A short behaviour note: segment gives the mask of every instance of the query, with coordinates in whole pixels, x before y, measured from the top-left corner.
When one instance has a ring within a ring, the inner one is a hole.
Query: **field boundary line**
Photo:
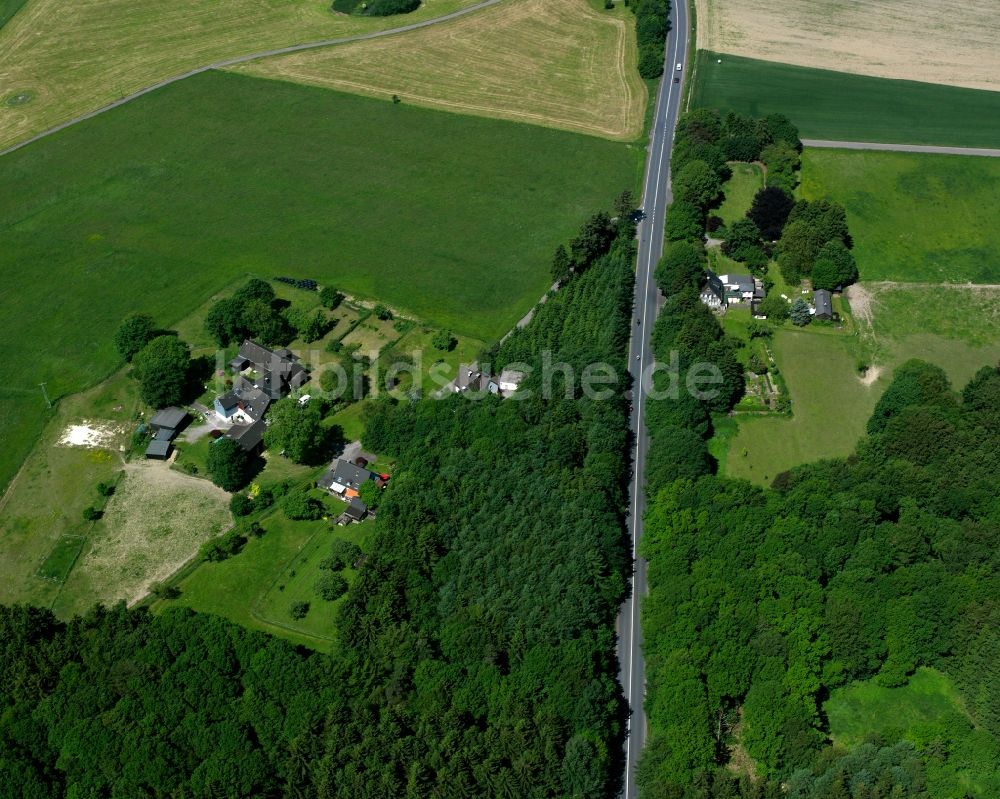
[[[802,144],[807,147],[829,149],[863,150],[935,154],[957,155],[987,157],[1000,157],[1000,149],[959,147],[955,146],[909,144],[901,143],[889,143],[802,139]]]
[[[383,37],[412,31],[466,15],[498,3],[502,0],[482,0],[473,5],[436,17],[418,22],[378,31],[304,43],[258,52],[214,62],[157,82],[92,111],[78,116],[36,134],[27,139],[0,151],[1,157],[67,128],[121,106],[158,89],[208,71],[222,69],[262,58]]]

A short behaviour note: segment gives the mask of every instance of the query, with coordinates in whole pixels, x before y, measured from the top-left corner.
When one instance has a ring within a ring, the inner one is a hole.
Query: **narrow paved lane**
[[[807,147],[824,148],[902,152],[958,155],[992,157],[1000,157],[1000,149],[973,148],[946,146],[882,143],[803,139],[803,145]]]
[[[41,132],[23,141],[0,151],[0,156],[6,155],[32,143],[86,120],[97,116],[163,87],[213,69],[221,69],[261,58],[383,37],[411,31],[443,22],[474,12],[502,1],[500,0],[483,0],[476,4],[427,20],[369,33],[303,43],[280,48],[262,51],[215,62],[163,80],[127,95],[113,102],[85,114],[73,118]]]
[[[676,64],[686,62],[689,30],[687,0],[674,0],[666,51],[664,76],[657,94],[643,188],[642,205],[645,217],[638,227],[638,252],[634,308],[629,364],[633,380],[633,410],[630,422],[635,438],[632,481],[630,487],[630,528],[634,569],[630,596],[621,609],[618,622],[618,649],[621,685],[630,706],[622,798],[633,799],[637,796],[635,770],[646,736],[645,695],[645,669],[640,622],[640,602],[646,591],[646,564],[636,553],[642,534],[645,509],[644,474],[648,439],[644,422],[646,385],[641,381],[652,369],[654,361],[650,345],[650,336],[659,305],[659,293],[653,280],[653,272],[663,250],[665,210],[671,199],[669,171],[674,131],[680,107],[682,84],[672,81],[683,74],[676,71]]]

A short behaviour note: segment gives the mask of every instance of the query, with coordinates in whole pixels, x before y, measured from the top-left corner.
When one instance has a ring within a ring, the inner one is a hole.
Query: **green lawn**
[[[928,791],[931,799],[962,799],[966,796],[995,797],[1000,791],[1000,769],[997,765],[998,742],[984,730],[974,728],[965,710],[959,691],[945,674],[929,668],[920,668],[911,676],[907,685],[895,688],[882,687],[871,681],[860,682],[834,690],[824,706],[834,742],[849,747],[859,744],[870,734],[880,734],[890,742],[902,739],[910,740],[919,749],[941,740],[947,741],[948,758],[930,757],[927,763]]]
[[[797,124],[804,138],[948,145],[996,148],[1000,126],[1000,92],[994,92],[856,75],[699,51],[692,105],[755,115],[785,113]]]
[[[804,153],[799,193],[806,199],[828,198],[841,203],[846,209],[862,279],[925,282],[958,282],[995,283],[1000,281],[1000,159],[919,154],[807,149]]]
[[[764,186],[764,178],[762,168],[757,164],[734,162],[729,165],[732,170],[732,177],[723,185],[724,201],[715,214],[722,218],[725,223],[729,225],[745,216],[757,191]]]
[[[943,368],[957,390],[982,366],[995,364],[1000,356],[1000,342],[980,348],[958,339],[927,333],[881,338],[877,361],[881,373],[872,385],[864,385],[856,373],[856,362],[862,351],[859,337],[841,334],[826,326],[797,330],[786,324],[774,337],[773,351],[792,400],[792,416],[737,417],[738,433],[726,428],[709,444],[713,455],[720,461],[720,471],[729,476],[746,478],[759,484],[769,484],[778,473],[804,463],[850,454],[864,433],[865,426],[877,400],[891,380],[892,370],[909,358],[922,358]]]
[[[363,545],[375,521],[368,520],[359,524],[330,528],[314,536],[310,541],[261,597],[256,606],[256,613],[269,623],[317,639],[316,648],[328,649],[336,641],[336,614],[344,598],[330,602],[322,599],[314,588],[323,572],[319,564],[330,555],[331,544],[334,538],[342,538]],[[304,619],[294,620],[289,615],[290,604],[297,601],[307,602],[311,607]],[[356,578],[357,573],[352,567],[340,571],[350,586]]]
[[[174,324],[245,274],[311,277],[363,298],[383,301],[427,322],[485,341],[502,336],[548,287],[550,254],[596,209],[609,206],[615,194],[634,185],[643,152],[628,145],[539,127],[432,111],[281,82],[208,72],[170,86],[0,159],[0,271],[16,278],[0,296],[0,335],[7,344],[7,390],[34,391],[43,379],[54,397],[67,395],[105,378],[118,364],[110,338],[121,317],[133,311],[151,312],[163,326]],[[45,407],[26,403],[16,419],[29,432],[11,444],[9,428],[0,429],[7,453],[0,462],[0,487],[8,482],[40,428]]]

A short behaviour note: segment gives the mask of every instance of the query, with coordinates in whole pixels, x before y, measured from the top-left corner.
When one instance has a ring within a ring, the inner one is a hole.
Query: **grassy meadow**
[[[764,175],[760,165],[754,163],[734,162],[729,165],[733,173],[730,178],[723,186],[724,200],[717,210],[711,212],[722,218],[726,225],[730,225],[745,216],[751,205],[754,196],[758,190],[764,187]]]
[[[178,599],[153,603],[154,613],[175,605],[223,616],[248,628],[261,630],[320,651],[328,651],[336,644],[336,610],[342,600],[327,602],[315,595],[314,586],[320,575],[319,562],[329,554],[330,545],[334,537],[346,538],[362,546],[371,529],[371,521],[344,527],[331,527],[328,521],[291,522],[279,510],[262,521],[266,532],[261,538],[251,538],[240,553],[224,561],[200,563],[177,583],[181,593]],[[310,602],[310,612],[303,619],[293,620],[287,611],[293,601]],[[355,571],[347,569],[344,574],[349,583],[355,578]]]
[[[16,483],[0,502],[0,603],[29,602],[41,606],[51,606],[61,594],[70,569],[99,523],[83,521],[83,510],[88,506],[100,507],[103,501],[96,491],[97,482],[112,482],[122,467],[121,448],[125,446],[134,424],[137,401],[135,383],[121,374],[98,386],[63,400],[51,414],[52,421],[27,446],[37,443],[25,463]],[[102,447],[71,446],[61,443],[71,426],[83,424],[105,428],[110,432]],[[9,450],[11,442],[4,431],[4,450]]]
[[[1000,275],[1000,159],[905,153],[806,149],[803,156],[799,194],[806,199],[832,199],[846,208],[861,279],[937,283],[999,283]]]
[[[891,381],[892,371],[909,358],[919,358],[944,368],[955,390],[960,390],[980,367],[995,364],[1000,357],[1000,341],[995,339],[984,345],[986,327],[977,328],[963,338],[941,333],[914,332],[912,327],[889,328],[905,312],[886,314],[877,300],[872,310],[875,339],[862,323],[848,319],[845,331],[855,324],[860,335],[848,335],[827,327],[810,326],[799,330],[787,324],[774,335],[773,352],[792,401],[792,416],[741,416],[724,420],[710,446],[724,474],[768,485],[779,472],[808,462],[851,454],[879,397]],[[945,310],[937,317],[932,300],[922,314],[928,330],[942,329]],[[859,359],[876,365],[863,381],[857,370]],[[958,289],[937,289],[944,296],[957,296]]]
[[[166,327],[187,316],[216,292],[249,274],[309,277],[334,285],[359,298],[384,302],[432,324],[478,340],[496,339],[510,328],[547,288],[550,255],[588,216],[635,182],[642,154],[623,145],[576,134],[496,120],[464,117],[291,84],[220,73],[207,73],[169,87],[0,159],[0,274],[18,277],[0,296],[0,336],[9,343],[8,390],[28,392],[15,421],[29,432],[4,449],[0,485],[7,484],[40,428],[47,409],[30,397],[44,379],[53,398],[80,390],[108,376],[119,364],[110,339],[120,319],[132,311],[149,312]]]
[[[508,0],[474,14],[397,37],[372,40],[263,59],[234,68],[239,72],[387,98],[397,94],[404,102],[461,113],[511,119],[615,139],[634,140],[641,134],[647,94],[637,71],[634,17],[623,5],[613,10],[593,10],[585,0]]]
[[[997,147],[1000,124],[1000,92],[863,76],[702,51],[697,52],[695,82],[691,100],[692,107],[706,107],[755,115],[783,112],[795,122],[804,138],[978,147]]]
[[[56,0],[29,0],[23,11],[0,30],[0,101],[8,94],[31,93],[32,101],[12,108],[0,102],[0,150],[48,128],[101,107],[157,82],[221,61],[294,44],[373,32],[433,18],[472,4],[476,0],[424,0],[415,11],[404,16],[362,17],[332,13],[328,0],[247,3],[240,0],[182,0],[160,7],[137,0],[81,0],[69,6]],[[13,12],[24,0],[0,0],[0,14]]]
[[[829,720],[831,736],[836,744],[852,747],[862,743],[869,735],[878,734],[890,742],[901,739],[909,740],[920,750],[937,739],[946,739],[951,753],[948,759],[932,756],[927,759],[927,786],[929,796],[935,799],[963,799],[967,797],[994,797],[1000,790],[1000,773],[996,761],[998,742],[984,730],[974,726],[965,709],[960,693],[947,675],[933,669],[923,667],[916,670],[905,686],[890,688],[877,685],[874,681],[859,682],[834,690],[823,709]]]
[[[759,484],[769,484],[777,474],[798,465],[826,458],[848,455],[864,432],[865,425],[878,398],[887,383],[886,377],[870,386],[863,385],[856,372],[852,339],[824,330],[794,329],[786,327],[774,335],[773,349],[779,370],[787,385],[792,404],[792,416],[738,416],[738,432],[727,431],[729,445],[725,457],[724,471],[727,476],[744,478]]]

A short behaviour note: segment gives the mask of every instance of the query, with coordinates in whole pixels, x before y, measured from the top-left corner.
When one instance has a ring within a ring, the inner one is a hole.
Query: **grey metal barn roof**
[[[149,444],[145,452],[146,457],[159,457],[166,458],[169,454],[171,444],[168,440],[153,439]]]
[[[186,418],[187,414],[183,409],[171,406],[160,410],[151,418],[150,425],[156,427],[176,428],[180,426]]]

